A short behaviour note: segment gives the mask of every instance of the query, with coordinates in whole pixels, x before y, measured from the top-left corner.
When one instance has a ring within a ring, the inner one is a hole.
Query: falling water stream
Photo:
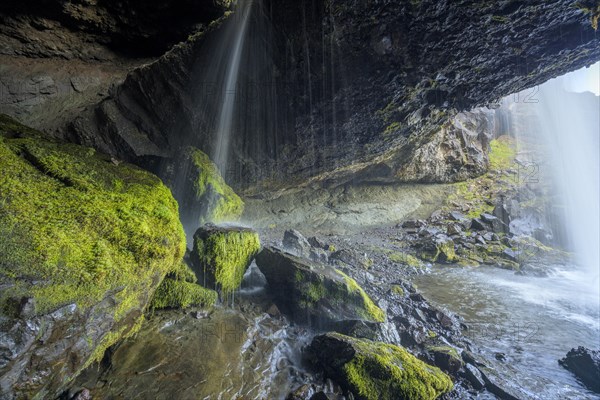
[[[225,80],[223,84],[223,93],[220,106],[218,110],[218,122],[216,128],[216,144],[214,153],[212,159],[222,172],[227,170],[228,155],[229,155],[236,102],[236,98],[238,95],[238,80],[244,45],[246,39],[251,10],[253,3],[251,0],[244,0],[239,3],[236,11],[238,20],[229,58]]]

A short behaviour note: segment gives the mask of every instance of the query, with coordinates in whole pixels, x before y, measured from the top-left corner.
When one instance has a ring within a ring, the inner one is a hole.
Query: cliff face
[[[553,77],[590,64],[600,59],[600,45],[592,23],[592,7],[576,6],[570,1],[393,1],[363,2],[267,1],[255,6],[243,58],[240,82],[236,95],[240,97],[226,177],[239,188],[286,186],[313,179],[338,183],[353,180],[447,182],[478,174],[486,168],[486,124],[480,112],[456,114],[491,103],[508,94],[530,87],[535,97],[535,86]],[[44,87],[24,100],[4,101],[3,110],[75,142],[89,145],[160,172],[161,159],[172,157],[182,145],[195,145],[211,155],[216,130],[210,116],[221,97],[219,79],[213,79],[208,65],[219,64],[226,39],[236,27],[236,16],[205,26],[225,9],[210,5],[139,3],[131,1],[127,12],[104,3],[66,4],[52,17],[17,13],[15,5],[1,28],[5,44],[2,68],[13,81],[28,80]],[[51,82],[15,66],[25,63],[34,67],[66,55],[50,36],[60,36],[63,29],[76,39],[62,42],[69,58],[91,61],[95,72],[79,68],[80,76],[98,81],[81,83],[72,71],[64,73],[62,81],[76,96],[54,96]],[[27,42],[12,44],[23,28],[19,18],[39,36],[35,46]],[[192,31],[197,33],[156,60],[155,56]],[[9,99],[19,98],[7,85],[2,78]],[[39,26],[39,18],[59,25]],[[93,90],[78,90],[88,84]]]

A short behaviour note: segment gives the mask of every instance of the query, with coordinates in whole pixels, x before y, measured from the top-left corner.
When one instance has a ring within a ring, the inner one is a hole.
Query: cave
[[[0,399],[283,399],[287,400],[472,399],[596,399],[600,392],[600,77],[599,0],[472,1],[394,0],[363,1],[172,0],[6,0],[0,8]]]

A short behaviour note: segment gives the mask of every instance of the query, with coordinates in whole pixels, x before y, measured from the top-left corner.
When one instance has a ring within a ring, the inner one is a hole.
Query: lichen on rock
[[[260,249],[260,240],[257,232],[249,228],[233,227],[220,227],[213,225],[205,225],[197,230],[194,236],[194,246],[192,254],[192,259],[196,272],[201,278],[201,284],[207,287],[214,286],[225,294],[231,293],[240,287],[244,273]]]
[[[39,342],[10,356],[11,362],[18,364],[36,351],[40,357],[35,368],[23,362],[20,368],[11,369],[11,381],[2,381],[2,391],[9,384],[14,392],[27,396],[43,393],[50,396],[91,360],[100,358],[102,350],[135,331],[152,294],[165,275],[179,264],[185,252],[185,238],[179,218],[178,207],[169,190],[156,176],[131,165],[113,162],[110,158],[85,147],[46,140],[40,134],[7,117],[0,118],[0,232],[0,282],[3,288],[0,298],[0,314],[15,324],[27,323],[37,327],[37,334],[49,337],[42,347]],[[56,360],[51,351],[53,341],[69,349],[59,356],[72,361],[67,363]],[[67,337],[57,333],[70,328]],[[75,346],[81,339],[87,346]]]
[[[356,398],[363,400],[385,400],[400,399],[423,400],[434,399],[454,388],[450,378],[438,368],[427,364],[413,356],[405,349],[399,346],[362,339],[358,339],[336,333],[329,333],[315,338],[307,350],[308,358],[329,377],[337,381],[347,390],[353,393]]]

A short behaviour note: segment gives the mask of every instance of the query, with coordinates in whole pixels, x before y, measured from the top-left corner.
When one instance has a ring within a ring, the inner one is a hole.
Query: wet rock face
[[[600,393],[600,351],[596,351],[581,347],[571,349],[563,359],[559,360],[559,364],[573,373],[579,379],[591,390],[597,393]]]
[[[370,3],[265,1],[252,36],[266,65],[245,68],[246,82],[259,97],[271,105],[262,118],[254,130],[236,126],[233,141],[236,151],[230,155],[232,167],[224,177],[237,186],[290,186],[289,176],[302,180],[316,177],[326,183],[343,181],[424,182],[451,182],[483,173],[487,165],[486,112],[465,112],[524,88],[531,87],[557,75],[588,65],[600,58],[600,47],[587,12],[566,0],[497,3],[414,1],[405,0]],[[134,69],[131,64],[108,78],[87,98],[74,102],[62,99],[46,118],[62,137],[99,148],[116,156],[148,166],[174,154],[181,145],[195,145],[210,154],[213,132],[209,121],[196,110],[214,111],[215,95],[207,95],[203,64],[217,56],[218,40],[229,24],[216,25],[205,29],[206,37],[192,37],[154,63]],[[124,59],[156,56],[203,24],[223,14],[223,2],[139,3],[132,1],[106,5],[49,2],[44,13],[20,10],[16,4],[2,5],[7,21],[0,25],[0,43],[4,43],[4,54],[32,57],[59,57],[99,60],[122,66]],[[14,115],[29,104],[20,102],[8,110]],[[56,86],[72,84],[63,76]],[[117,84],[110,92],[107,82]],[[256,44],[269,43],[267,49]]]
[[[273,293],[277,304],[283,312],[289,315],[292,320],[319,328],[332,327],[341,321],[363,320],[370,322],[383,322],[385,318],[384,312],[378,307],[373,302],[360,286],[350,277],[330,266],[298,257],[273,247],[265,247],[256,257],[257,265],[266,278],[269,286],[269,290]]]

